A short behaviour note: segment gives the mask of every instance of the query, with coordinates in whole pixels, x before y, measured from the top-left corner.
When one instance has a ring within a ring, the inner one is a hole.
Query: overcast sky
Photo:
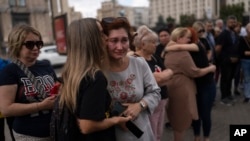
[[[96,10],[101,7],[101,2],[106,1],[111,1],[109,0],[68,0],[69,5],[74,7],[75,9],[75,11],[80,11],[84,17],[96,17]],[[144,6],[148,7],[148,0],[117,0],[119,4],[129,6]]]

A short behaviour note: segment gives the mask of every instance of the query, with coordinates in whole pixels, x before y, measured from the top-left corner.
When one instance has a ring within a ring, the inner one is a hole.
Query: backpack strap
[[[64,104],[62,108],[59,107],[59,103],[60,97],[59,95],[55,101],[52,114],[51,116],[50,129],[50,135],[52,140],[55,141],[69,141],[73,140],[73,141],[77,140],[77,136],[80,131],[79,127],[77,124],[77,118],[74,112],[73,114]]]

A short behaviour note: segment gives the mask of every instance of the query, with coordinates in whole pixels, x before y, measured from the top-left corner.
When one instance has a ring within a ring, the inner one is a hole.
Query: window
[[[15,6],[16,4],[16,0],[9,0],[9,5],[11,6]]]
[[[26,6],[26,0],[18,0],[19,4],[18,2],[19,6]]]
[[[26,6],[26,0],[9,0],[9,5],[12,6]]]
[[[12,25],[14,26],[18,24],[24,24],[22,23],[26,24],[29,24],[29,14],[14,13],[12,13]]]

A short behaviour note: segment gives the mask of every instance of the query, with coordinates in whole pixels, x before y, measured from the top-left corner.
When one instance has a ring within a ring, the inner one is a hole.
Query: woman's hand
[[[138,116],[142,110],[142,108],[140,104],[141,103],[123,103],[122,105],[126,106],[128,108],[123,112],[124,116],[131,116],[133,121],[134,120],[138,117]]]
[[[126,122],[130,120],[131,120],[131,116],[124,117],[120,116],[116,116],[109,118],[105,118],[104,120],[100,121],[91,120],[87,119],[78,119],[78,123],[81,131],[83,134],[87,134],[102,130],[109,128],[115,125],[120,125],[121,128],[125,130],[128,130],[125,125]]]
[[[130,116],[121,116],[117,117],[113,117],[116,118],[120,118],[117,120],[120,120],[118,124],[121,129],[125,131],[128,131],[128,128],[126,126],[126,122],[129,122],[127,121],[132,120],[132,117]]]
[[[211,67],[211,72],[215,72],[216,70],[216,66],[212,64],[209,64],[210,69]]]
[[[55,95],[51,96],[46,98],[42,101],[36,104],[39,104],[37,106],[39,110],[45,110],[52,109],[53,108],[56,97]]]

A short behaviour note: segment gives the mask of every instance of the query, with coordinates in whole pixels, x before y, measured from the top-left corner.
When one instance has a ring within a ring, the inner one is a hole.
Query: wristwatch
[[[141,101],[139,103],[142,109],[146,109],[146,105],[145,102]]]

